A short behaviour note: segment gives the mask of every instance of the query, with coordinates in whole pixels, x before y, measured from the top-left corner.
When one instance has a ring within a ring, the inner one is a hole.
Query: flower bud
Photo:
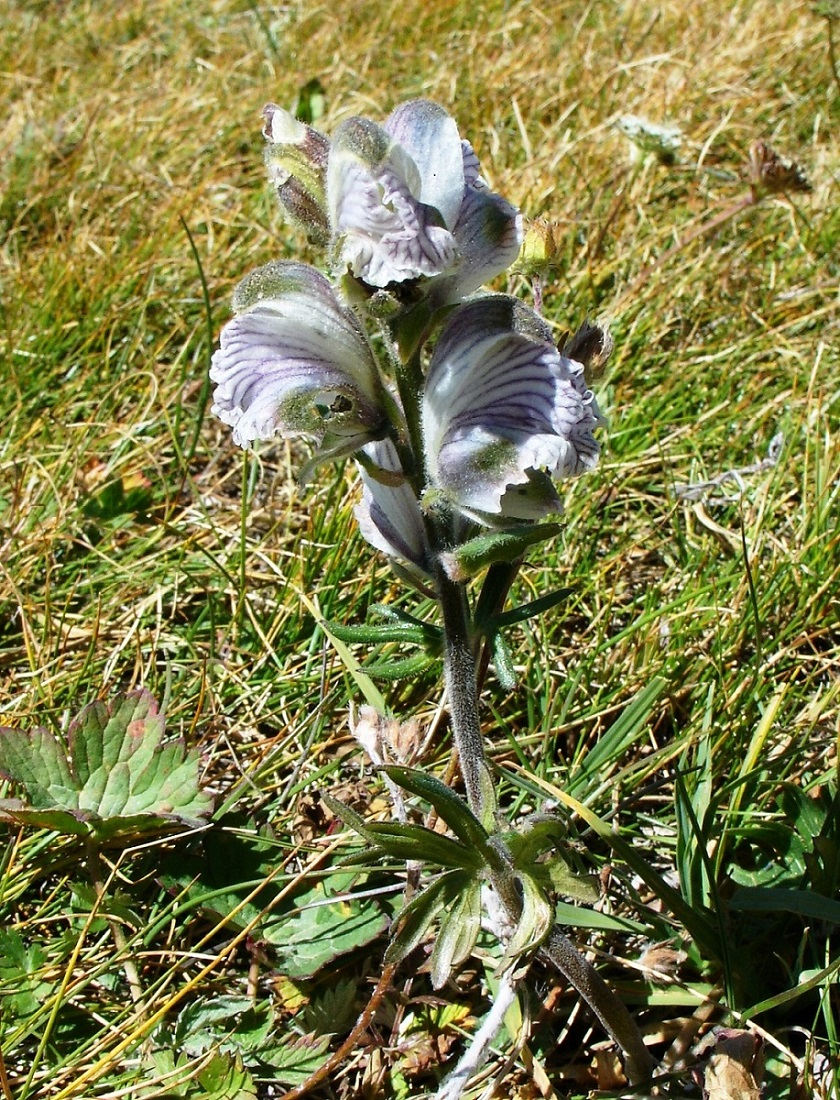
[[[517,268],[526,276],[531,277],[543,274],[554,265],[558,250],[554,224],[541,217],[532,222],[526,231],[517,262]]]
[[[312,239],[324,244],[329,238],[329,225],[326,211],[325,194],[326,169],[330,148],[329,140],[313,128],[297,120],[288,112],[273,104],[268,104],[263,111],[265,122],[262,132],[268,143],[265,152],[265,161],[269,177],[276,189],[280,203],[292,219],[304,227]]]
[[[575,333],[558,344],[558,349],[562,355],[583,365],[587,383],[602,376],[614,347],[613,339],[606,326],[595,324],[585,320]]]

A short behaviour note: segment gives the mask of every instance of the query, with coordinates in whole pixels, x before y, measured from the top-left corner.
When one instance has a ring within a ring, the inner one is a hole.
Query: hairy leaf
[[[382,768],[391,780],[405,790],[423,799],[431,805],[459,839],[481,851],[488,862],[495,858],[495,851],[490,847],[488,833],[469,808],[464,800],[438,779],[420,770],[393,765]]]
[[[461,964],[472,952],[480,929],[481,909],[481,883],[474,879],[458,889],[450,899],[431,955],[431,980],[435,989],[441,989],[448,980],[452,970]],[[453,894],[450,886],[448,894]]]

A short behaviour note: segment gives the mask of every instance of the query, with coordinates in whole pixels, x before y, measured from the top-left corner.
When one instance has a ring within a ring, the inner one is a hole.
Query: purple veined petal
[[[523,233],[522,217],[518,209],[501,196],[491,191],[481,176],[478,158],[469,142],[461,141],[465,186],[460,211],[453,230],[459,253],[459,260],[453,274],[443,280],[436,292],[437,299],[443,304],[456,302],[472,294],[483,285],[506,270],[516,261],[522,245]]]
[[[484,523],[492,516],[531,519],[555,510],[558,500],[539,473],[543,470],[552,478],[574,477],[598,464],[599,448],[592,433],[600,418],[595,399],[584,383],[582,365],[561,356],[551,340],[549,330],[534,313],[515,299],[500,295],[485,297],[461,306],[452,314],[439,339],[430,364],[424,396],[424,438],[430,479],[454,505]]]
[[[444,223],[450,230],[454,228],[461,208],[465,186],[464,162],[461,153],[461,142],[455,121],[443,108],[430,101],[419,99],[400,105],[387,119],[383,128],[408,154],[416,166],[420,177],[420,189],[414,194],[422,203],[433,207],[441,214]]]
[[[428,545],[420,506],[412,489],[402,477],[402,471],[396,450],[392,442],[386,439],[368,444],[363,450],[367,460],[366,464],[357,463],[363,485],[363,498],[354,510],[362,535],[370,544],[407,568],[414,577],[427,579],[430,574]]]
[[[365,119],[353,118],[341,125],[334,138],[327,172],[327,205],[339,265],[370,286],[378,287],[441,274],[453,265],[457,253],[455,240],[443,223],[442,215],[417,197],[423,186],[421,176],[411,157],[384,129]]]
[[[210,377],[216,384],[212,412],[233,428],[233,440],[241,446],[279,434],[285,436],[299,435],[312,439],[323,448],[325,458],[350,453],[380,434],[386,416],[381,405],[382,385],[370,346],[352,311],[341,306],[325,276],[304,264],[276,262],[254,271],[239,285],[233,299],[237,315],[223,327],[219,347],[212,359]]]

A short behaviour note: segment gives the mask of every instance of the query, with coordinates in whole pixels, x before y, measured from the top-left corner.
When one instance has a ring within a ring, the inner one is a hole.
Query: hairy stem
[[[633,1085],[649,1079],[653,1073],[656,1063],[645,1046],[635,1022],[624,1004],[601,977],[596,970],[577,950],[568,938],[555,927],[549,935],[539,953],[554,965],[577,991],[625,1055],[625,1070],[629,1083]]]
[[[491,827],[495,809],[492,780],[486,758],[479,716],[475,648],[469,624],[470,618],[464,586],[449,579],[438,565],[437,587],[444,628],[444,672],[454,739],[458,752],[468,803],[474,814],[487,826]]]
[[[485,754],[479,715],[475,648],[470,627],[470,617],[464,586],[450,580],[439,567],[437,581],[444,626],[444,667],[454,741],[458,750],[469,805],[478,818],[491,829],[496,807],[491,775]],[[633,1084],[650,1078],[655,1065],[628,1010],[591,965],[555,927],[540,951],[574,987],[625,1055],[628,1080]],[[490,871],[491,882],[511,920],[518,923],[522,914],[522,906],[513,875]]]

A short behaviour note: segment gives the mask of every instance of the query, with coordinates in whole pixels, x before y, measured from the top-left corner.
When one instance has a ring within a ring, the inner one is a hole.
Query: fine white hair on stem
[[[471,1077],[479,1071],[489,1056],[491,1046],[503,1025],[505,1014],[514,1001],[521,974],[506,973],[501,977],[498,988],[489,1012],[453,1071],[447,1076],[435,1096],[435,1100],[458,1100]]]

